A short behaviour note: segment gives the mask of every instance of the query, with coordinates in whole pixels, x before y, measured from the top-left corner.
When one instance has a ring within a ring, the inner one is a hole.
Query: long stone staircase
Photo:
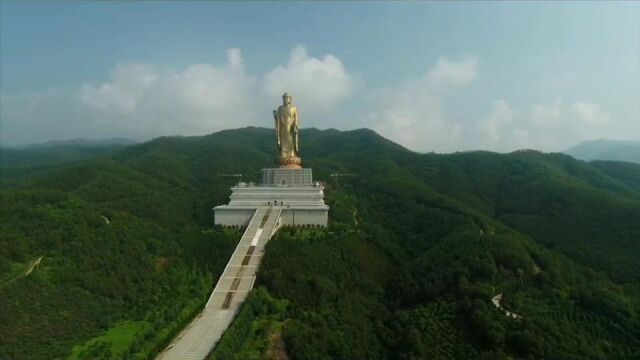
[[[161,360],[202,360],[209,354],[230,324],[249,292],[253,287],[257,272],[267,243],[280,225],[281,207],[258,207],[210,296],[204,309],[174,340],[156,359]]]

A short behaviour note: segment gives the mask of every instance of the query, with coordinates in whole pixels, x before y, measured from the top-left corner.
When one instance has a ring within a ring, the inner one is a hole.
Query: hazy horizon
[[[203,136],[212,135],[218,132],[228,130],[239,130],[249,128],[256,128],[268,130],[272,128],[248,125],[244,127],[236,128],[222,129],[211,133],[205,134],[193,135],[169,134],[151,138],[141,139],[122,137],[98,138],[89,138],[83,137],[51,140],[40,142],[9,145],[0,142],[0,148],[20,150],[21,149],[29,149],[41,147],[84,144],[85,145],[106,145],[121,144],[126,146],[140,144],[162,137],[176,137]],[[597,138],[598,139],[585,140],[556,151],[546,151],[550,152],[566,153],[585,145],[592,145],[599,142],[614,143],[617,145],[640,145],[640,140],[624,140]],[[543,150],[532,148],[522,148],[504,151],[500,151],[483,149],[476,149],[457,150],[447,151],[434,151],[437,153],[444,153],[487,151],[501,153],[509,153],[514,151],[527,150],[534,150],[546,152]],[[363,128],[344,130],[340,130],[333,128],[320,129],[315,127],[302,128],[304,134],[304,129],[325,130],[352,131],[366,129],[371,130],[382,136],[375,129],[367,128]],[[420,153],[434,152],[433,150],[427,151],[408,149]]]
[[[502,152],[531,148],[546,151],[562,151],[581,142],[594,139],[640,140],[640,3],[251,3],[36,3],[1,2],[0,11],[0,145],[9,146],[48,142],[52,140],[126,138],[144,141],[159,136],[200,135],[243,126],[272,127],[271,111],[279,104],[281,92],[290,91],[301,113],[303,127],[348,130],[365,127],[418,152],[448,152],[478,149]],[[278,18],[291,19],[290,23],[273,21]]]

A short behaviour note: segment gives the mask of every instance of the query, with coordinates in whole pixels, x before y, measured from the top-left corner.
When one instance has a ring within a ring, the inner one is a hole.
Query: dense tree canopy
[[[508,359],[632,359],[640,356],[640,220],[640,167],[619,163],[578,161],[564,155],[525,151],[508,154],[473,152],[442,155],[412,153],[370,131],[341,132],[304,130],[303,159],[318,180],[325,180],[331,223],[328,229],[282,229],[270,243],[254,291],[210,358],[215,359],[283,358],[285,352],[290,359]],[[221,173],[243,173],[246,181],[257,181],[261,167],[273,166],[272,131],[249,128],[222,132],[203,137],[162,138],[124,149],[109,157],[40,168],[3,170],[0,208],[0,358],[22,359],[75,358],[151,358],[200,310],[241,233],[212,227],[212,206],[226,202],[232,181]],[[336,171],[359,175],[338,180],[328,175]]]

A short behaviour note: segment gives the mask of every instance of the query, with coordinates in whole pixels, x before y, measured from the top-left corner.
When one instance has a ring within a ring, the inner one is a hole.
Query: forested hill
[[[313,168],[315,180],[325,181],[331,223],[328,229],[282,229],[270,243],[254,291],[210,359],[516,359],[638,359],[640,352],[640,167],[610,162],[585,163],[564,155],[529,151],[504,154],[469,152],[442,155],[414,153],[368,130],[347,131],[303,129],[301,142],[304,165]],[[261,168],[274,166],[274,131],[258,128],[244,128],[198,137],[167,137],[128,147],[106,157],[50,167],[33,173],[4,172],[0,199],[0,359],[95,358],[152,358],[201,308],[241,234],[237,231],[213,228],[212,206],[227,202],[233,179],[220,174],[242,172],[245,181],[258,181]],[[350,173],[356,176],[334,178],[331,173]]]
[[[115,138],[117,139],[94,140],[96,141],[79,139],[66,141],[54,141],[46,143],[29,145],[20,147],[8,147],[0,146],[0,168],[4,171],[9,168],[21,168],[43,166],[98,157],[111,154],[135,142],[132,140]]]

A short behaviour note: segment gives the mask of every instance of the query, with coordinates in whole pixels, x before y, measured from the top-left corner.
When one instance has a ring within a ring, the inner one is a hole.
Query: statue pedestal
[[[262,181],[261,185],[266,186],[274,186],[299,185],[309,186],[313,185],[312,178],[312,170],[309,168],[300,168],[296,169],[286,168],[270,168],[262,170]]]
[[[318,183],[313,183],[311,169],[307,168],[292,169],[288,168],[270,168],[262,170],[262,184],[239,183],[231,189],[230,201],[228,205],[222,205],[214,208],[214,221],[216,225],[244,227],[248,224],[256,210],[260,208],[276,207],[281,208],[280,226],[318,226],[323,227],[327,226],[329,208],[324,202],[323,186]]]
[[[301,169],[302,167],[302,163],[300,158],[296,156],[291,156],[287,157],[279,157],[278,161],[280,168],[293,169]]]

